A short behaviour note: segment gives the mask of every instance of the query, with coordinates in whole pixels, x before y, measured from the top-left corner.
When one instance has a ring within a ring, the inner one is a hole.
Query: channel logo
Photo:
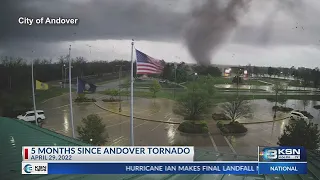
[[[306,156],[305,151],[303,147],[267,147],[269,148],[264,148],[263,150],[259,152],[259,160],[264,161],[304,161],[306,160]]]
[[[31,164],[26,164],[23,169],[25,173],[31,174],[30,173],[32,172],[32,168],[33,169]]]
[[[26,162],[22,162],[22,167],[21,165],[22,170],[22,174],[31,174],[29,175],[36,174],[48,174],[48,163],[34,163]]]

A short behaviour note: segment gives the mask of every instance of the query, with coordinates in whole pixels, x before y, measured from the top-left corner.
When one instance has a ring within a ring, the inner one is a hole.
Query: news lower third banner
[[[210,162],[200,163],[196,162],[192,163],[138,163],[89,163],[52,163],[26,162],[22,162],[22,174],[253,174],[307,174],[307,163],[302,162],[294,163],[278,163],[272,162],[268,163],[250,162]]]
[[[119,147],[115,146],[105,146],[107,147],[99,146],[26,146],[22,148],[22,161],[39,162],[49,161],[60,162],[86,162],[90,161],[109,162],[128,162],[128,160],[135,162],[166,162],[170,161],[187,162],[193,162],[194,158],[194,147],[190,146],[176,146],[172,147],[162,146],[137,146],[133,147],[129,146],[127,147],[123,146]]]
[[[44,146],[27,146],[22,148],[22,174],[307,174],[307,159],[304,147],[266,147],[262,148],[258,147],[258,156],[257,161],[253,162],[247,161],[212,161],[200,162],[194,161],[194,147],[188,146],[131,146],[126,147],[122,146],[117,147],[109,146]]]

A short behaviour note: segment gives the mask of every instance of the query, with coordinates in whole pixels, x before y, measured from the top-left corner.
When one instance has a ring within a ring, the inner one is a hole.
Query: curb
[[[181,124],[178,122],[174,122],[170,121],[172,122],[158,120],[148,119],[140,117],[132,117],[136,119],[143,120],[153,122],[165,123],[170,124]],[[95,105],[101,109],[102,109],[115,114],[127,117],[130,117],[130,115],[125,114],[113,111],[108,109],[101,106],[95,102],[94,103]]]
[[[226,136],[245,136],[246,135],[248,131],[243,133],[225,133],[221,132],[221,131],[219,128],[221,135]]]
[[[281,121],[286,119],[289,117],[285,117],[285,118],[275,120],[267,121],[263,121],[253,122],[249,122],[239,123],[242,124],[256,124],[267,123]]]
[[[285,118],[274,120],[267,121],[263,121],[249,122],[241,122],[243,123],[239,122],[239,124],[245,124],[243,125],[250,124],[258,124],[267,123],[281,121],[289,118],[290,117],[285,117]],[[229,121],[227,120],[213,120],[217,123],[219,121]]]
[[[176,131],[180,133],[182,135],[198,136],[210,136],[208,133],[210,132],[202,133],[188,133],[182,132],[177,129]]]

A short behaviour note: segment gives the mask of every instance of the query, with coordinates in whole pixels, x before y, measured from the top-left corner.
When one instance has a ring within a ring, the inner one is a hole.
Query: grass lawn
[[[299,100],[319,100],[320,102],[320,96],[318,95],[279,95],[278,98],[294,99]],[[214,103],[220,103],[230,101],[236,99],[236,94],[234,95],[228,95],[217,92],[212,98]],[[239,97],[246,99],[244,100],[263,99],[275,99],[275,95],[272,94],[268,95],[256,95],[252,94],[254,95],[239,95]],[[173,91],[169,91],[163,90],[159,92],[156,95],[157,98],[165,98],[173,100],[175,99],[173,93]],[[134,92],[134,96],[137,97],[152,98],[152,93],[148,91],[143,91],[135,90]],[[176,91],[175,97],[179,97],[183,92],[179,91]],[[122,93],[123,97],[127,95],[127,93],[123,91]],[[102,93],[103,95],[103,92],[99,92]]]
[[[266,82],[273,83],[277,82],[286,83],[290,86],[299,87],[304,87],[302,83],[300,82],[302,81],[296,80],[283,79],[268,77],[261,77],[263,78],[258,78],[261,80]],[[312,89],[313,85],[312,83],[309,84],[305,87],[311,87]]]
[[[304,86],[303,83],[297,80],[292,80],[294,81],[290,81],[288,85],[291,86],[300,87],[304,87]],[[305,87],[309,87],[313,88],[314,87],[312,83],[311,83],[306,86]]]
[[[157,93],[156,92],[156,97],[159,98],[174,99],[174,96],[173,91],[161,91]],[[148,91],[144,91],[134,90],[134,97],[140,97],[149,98],[153,98],[153,93],[152,93]],[[121,92],[121,96],[127,96],[129,92],[123,91]],[[100,92],[98,93],[105,94],[104,92]],[[177,91],[176,95],[178,96],[179,94]]]
[[[286,82],[288,83],[293,80],[285,79],[276,78],[268,77],[262,77],[258,79],[261,79],[259,80],[265,81],[271,83],[277,82],[281,82],[285,83]]]
[[[232,78],[218,77],[213,77],[212,80],[213,78],[213,83],[216,84],[232,84]]]
[[[233,84],[232,81],[233,78],[217,77],[213,77],[214,80],[213,81],[214,84]],[[268,84],[261,82],[257,80],[243,80],[243,83],[240,85],[255,85],[259,86],[266,85]]]
[[[266,92],[266,90],[260,89],[240,89],[239,87],[239,92]],[[215,88],[219,91],[226,91],[228,92],[232,91],[237,92],[237,88]]]
[[[35,95],[36,93],[36,102],[41,102],[47,99],[54,97],[59,96],[65,93],[68,93],[69,92],[69,88],[52,87],[51,87],[47,90],[36,90]],[[73,92],[75,91],[74,89]]]
[[[232,82],[232,79],[234,78],[222,77],[213,77],[213,83],[216,84],[236,84]],[[243,80],[243,83],[239,84],[242,85],[250,85],[263,86],[268,85],[268,84],[261,82],[257,80]],[[183,84],[187,86],[188,84],[192,82],[192,81],[188,82],[185,83],[187,84]]]
[[[153,81],[137,81],[135,82],[134,83],[134,87],[141,88],[141,87],[145,88],[149,88],[152,85]],[[181,86],[176,84],[168,83],[160,83],[161,87],[164,88],[184,88]],[[119,86],[124,87],[126,86],[122,84],[122,85]]]
[[[112,79],[114,80],[109,80],[96,83],[95,85],[102,85],[107,83],[119,81],[120,80],[118,79]],[[122,78],[121,77],[120,81],[122,81],[128,78],[126,77]]]
[[[244,84],[249,85],[261,86],[265,86],[268,85],[268,84],[261,82],[257,80],[248,80],[244,81]]]

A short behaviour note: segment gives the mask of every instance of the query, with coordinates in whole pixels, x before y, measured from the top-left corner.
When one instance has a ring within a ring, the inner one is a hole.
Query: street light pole
[[[64,80],[64,87],[65,89],[65,85],[67,82],[67,71],[68,67],[66,67],[64,68],[65,72],[64,70],[65,75]]]
[[[176,72],[177,68],[176,64],[174,64],[174,68],[175,68],[174,72],[175,76],[174,83],[175,83],[174,88],[174,97],[175,99],[176,87],[176,83],[177,85],[176,78]]]
[[[63,64],[62,69],[62,82],[61,80],[62,86],[60,86],[64,88],[65,86],[64,78],[65,80],[64,76],[65,72],[65,64]]]
[[[36,107],[35,94],[35,90],[34,85],[35,87],[34,80],[34,66],[33,68],[34,64],[33,61],[34,61],[32,58],[32,66],[31,64],[32,68],[32,89],[33,103],[34,113],[36,125],[38,126],[37,114]],[[33,50],[32,53],[34,52]]]
[[[133,52],[134,44],[134,40],[132,40],[131,45],[131,91],[130,89],[131,94],[129,95],[131,95],[130,108],[130,134],[131,134],[130,138],[131,146],[134,146],[134,132],[133,115],[133,87],[134,83],[133,70],[134,66],[133,65]]]
[[[121,83],[122,69],[122,65],[118,65],[119,67],[119,77],[118,81],[119,95],[119,112],[123,111],[122,110],[121,99]]]
[[[239,96],[239,81],[240,77],[239,76],[240,72],[240,68],[238,68],[237,75],[237,99]]]
[[[71,60],[72,62],[71,57],[71,44],[69,47],[69,93],[70,109],[70,116],[72,128],[72,135],[74,139],[75,137],[74,125],[73,116],[72,100],[72,79],[71,74],[72,76],[71,71],[72,65],[70,64],[72,64]]]
[[[86,46],[90,47],[89,48],[90,55],[89,59],[91,60],[91,48],[92,46],[87,44]]]

